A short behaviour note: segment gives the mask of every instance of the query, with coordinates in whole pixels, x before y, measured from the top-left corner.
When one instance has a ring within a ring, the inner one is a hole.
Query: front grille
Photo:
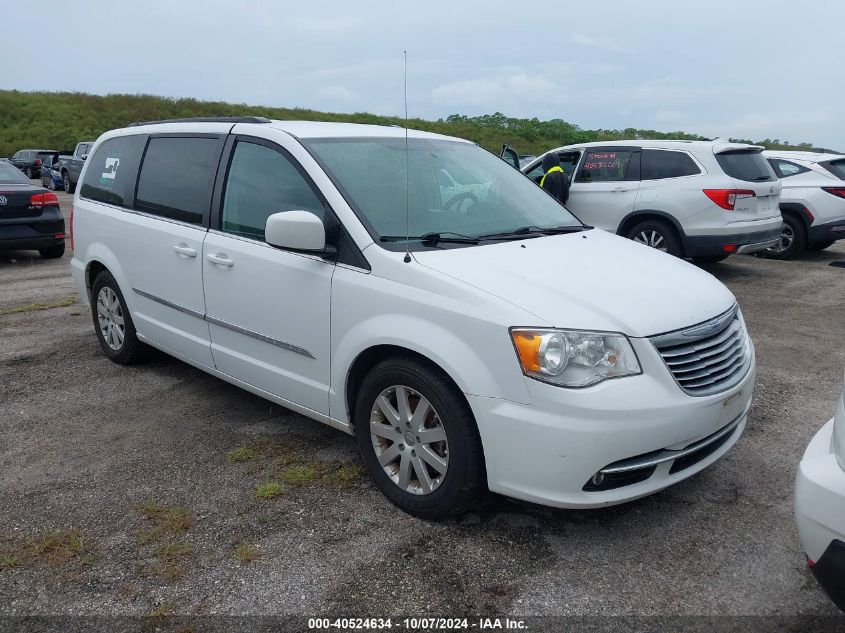
[[[722,392],[736,385],[747,373],[751,362],[750,343],[746,329],[736,305],[731,310],[711,320],[686,329],[650,338],[679,386],[689,395],[704,396]]]

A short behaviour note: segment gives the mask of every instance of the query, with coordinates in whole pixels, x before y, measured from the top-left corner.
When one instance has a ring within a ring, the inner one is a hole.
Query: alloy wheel
[[[99,291],[96,304],[98,322],[102,336],[109,348],[117,352],[122,348],[125,336],[125,324],[121,304],[115,292],[109,286],[104,286]]]
[[[793,229],[788,223],[784,222],[782,229],[780,240],[776,246],[771,247],[767,250],[772,253],[779,254],[789,250],[795,241],[795,234]]]
[[[70,184],[69,175],[66,173],[62,176],[63,184],[65,192],[70,193],[70,189],[71,185]]]
[[[403,491],[417,495],[430,494],[442,484],[448,468],[449,455],[446,431],[438,414],[431,404],[422,394],[406,386],[395,385],[383,390],[374,402],[370,416],[370,427],[371,439],[377,460],[390,479]]]
[[[641,243],[661,251],[666,252],[667,250],[667,244],[662,234],[652,229],[643,230],[634,237],[634,241]]]

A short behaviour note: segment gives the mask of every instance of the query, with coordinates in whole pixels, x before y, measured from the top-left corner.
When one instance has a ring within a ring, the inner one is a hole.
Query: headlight
[[[569,330],[513,328],[510,332],[524,375],[561,386],[577,388],[589,386],[610,378],[640,374],[641,370],[637,357],[629,341],[624,335],[612,333]]]

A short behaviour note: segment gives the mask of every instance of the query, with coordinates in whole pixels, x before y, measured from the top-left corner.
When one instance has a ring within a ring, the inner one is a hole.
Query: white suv
[[[782,181],[783,189],[780,207],[784,222],[782,240],[776,246],[765,251],[767,257],[778,259],[791,259],[805,250],[822,250],[833,244],[836,240],[845,238],[845,155],[787,151],[764,151],[764,155]]]
[[[675,255],[706,263],[719,262],[734,253],[750,253],[763,250],[778,243],[782,224],[779,208],[781,183],[761,155],[763,147],[717,141],[667,141],[638,140],[570,145],[549,151],[558,153],[562,167],[571,180],[570,192],[566,207],[587,223]],[[542,156],[520,170],[538,183],[543,177]],[[513,149],[505,148],[502,156],[514,166]]]
[[[72,273],[83,301],[89,302],[102,351],[117,363],[136,363],[151,345],[242,388],[358,437],[362,459],[377,484],[394,503],[417,516],[436,517],[468,507],[486,488],[505,495],[560,507],[600,507],[647,495],[689,477],[720,458],[739,439],[745,425],[755,378],[755,352],[733,294],[708,273],[677,259],[585,225],[526,178],[472,142],[390,127],[243,118],[145,124],[105,133],[87,161],[74,200]]]

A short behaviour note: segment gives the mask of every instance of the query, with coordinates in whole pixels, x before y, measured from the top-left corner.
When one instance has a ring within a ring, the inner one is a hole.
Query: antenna
[[[404,70],[404,102],[405,124],[404,128],[405,134],[405,157],[406,179],[406,252],[403,260],[406,264],[411,262],[410,247],[410,229],[409,225],[410,219],[409,168],[408,129],[408,112],[407,89],[407,50],[403,50]]]

